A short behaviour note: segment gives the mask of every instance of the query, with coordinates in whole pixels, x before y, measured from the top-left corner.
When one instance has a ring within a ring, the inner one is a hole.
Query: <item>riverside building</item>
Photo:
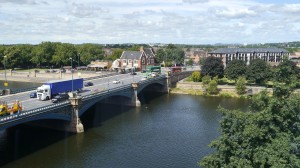
[[[257,59],[261,59],[269,63],[274,66],[278,65],[282,60],[285,56],[289,57],[289,53],[287,50],[280,48],[222,48],[218,49],[208,53],[208,56],[213,56],[222,58],[223,63],[224,67],[231,61],[235,59],[241,60],[245,61],[247,65],[249,65],[251,60]]]

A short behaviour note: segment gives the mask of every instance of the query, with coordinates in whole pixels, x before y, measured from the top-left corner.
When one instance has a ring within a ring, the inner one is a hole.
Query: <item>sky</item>
[[[73,44],[92,43],[106,44],[131,43],[199,44],[234,43],[248,44],[259,43],[268,43],[300,41],[300,0],[195,0],[0,0],[0,44],[38,44],[45,41],[73,43]]]

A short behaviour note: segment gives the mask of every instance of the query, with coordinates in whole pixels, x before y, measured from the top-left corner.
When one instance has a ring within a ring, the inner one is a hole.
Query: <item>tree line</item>
[[[105,53],[103,50],[103,45],[97,44],[85,43],[87,44],[75,44],[55,42],[43,42],[37,45],[24,44],[14,45],[0,45],[0,67],[4,67],[4,62],[6,67],[10,69],[19,68],[41,68],[45,67],[50,68],[60,68],[64,66],[71,66],[71,58],[73,61],[73,65],[79,66],[90,64],[91,61],[100,60],[115,60],[121,57],[123,51],[127,50],[132,51],[139,51],[141,46],[139,45],[129,45],[125,49],[123,45],[122,48],[111,48],[113,54],[109,55],[105,55]],[[160,63],[164,61],[169,65],[178,64],[183,64],[185,55],[183,49],[176,46],[170,43],[167,47],[159,49],[157,53],[156,60],[157,63]]]

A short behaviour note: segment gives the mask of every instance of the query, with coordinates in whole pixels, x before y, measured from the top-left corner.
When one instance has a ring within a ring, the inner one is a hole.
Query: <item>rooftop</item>
[[[208,53],[223,53],[227,54],[232,53],[238,53],[236,52],[243,53],[255,53],[253,52],[262,53],[270,52],[273,53],[280,53],[278,52],[288,53],[288,51],[284,49],[280,48],[222,48],[215,50],[211,52]]]

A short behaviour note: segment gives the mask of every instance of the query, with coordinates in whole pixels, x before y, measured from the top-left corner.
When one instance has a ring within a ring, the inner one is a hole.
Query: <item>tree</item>
[[[296,63],[290,60],[287,59],[289,58],[284,58],[282,62],[281,61],[275,71],[274,78],[275,81],[289,84],[293,82],[295,79],[300,77],[300,72],[299,67],[297,67]]]
[[[55,54],[52,58],[52,63],[56,64],[55,65],[60,67],[64,65],[69,65],[70,67],[71,63],[70,59],[71,57],[74,61],[75,60],[76,52],[74,45],[67,43],[59,43],[57,46],[55,53]]]
[[[245,77],[239,77],[236,83],[236,92],[240,95],[247,93],[246,92],[247,87],[246,86],[246,81]]]
[[[215,76],[223,77],[224,71],[224,66],[221,59],[222,58],[216,57],[211,56],[206,58],[201,69],[203,71],[201,71],[204,76],[207,75],[214,77]]]
[[[185,54],[183,50],[184,49],[179,48],[174,45],[170,44],[172,45],[169,45],[165,48],[163,48],[159,49],[156,53],[156,60],[161,63],[164,61],[167,64],[183,64],[184,60]]]
[[[250,109],[244,112],[239,110],[228,110],[220,107],[219,110],[222,112],[223,116],[221,123],[221,136],[212,142],[211,141],[210,147],[216,148],[215,152],[203,158],[199,164],[204,167],[298,167],[300,164],[300,120],[299,115],[300,94],[291,94],[283,97],[283,95],[279,94],[270,97],[265,90],[257,95],[253,95],[253,100],[250,106]]]
[[[205,91],[211,79],[211,77],[207,75],[203,77],[202,80],[202,86]]]
[[[83,44],[78,47],[78,51],[80,54],[80,61],[83,62],[84,65],[86,65],[90,64],[91,61],[99,60],[103,60],[104,58],[104,51],[103,51],[101,46],[96,44],[85,43],[87,44]],[[120,54],[119,58],[121,56]]]
[[[121,49],[114,49],[112,53],[113,54],[106,58],[109,60],[115,60],[120,58],[123,52],[123,50]]]
[[[55,54],[56,48],[59,43],[47,42],[42,42],[42,43],[36,46],[33,50],[31,59],[30,59],[32,63],[36,65],[38,67],[46,65],[50,66],[52,59]]]
[[[241,60],[239,60],[235,59],[237,60],[233,60],[226,66],[225,71],[225,75],[226,75],[228,79],[234,80],[236,81],[239,77],[244,76],[246,75],[246,71],[247,67],[245,62]]]
[[[269,79],[270,79],[271,75],[271,67],[264,61],[260,59],[256,59],[251,61],[249,66],[247,67],[246,74],[246,79],[248,80],[255,81],[255,83],[260,84],[264,84],[262,83]]]
[[[196,71],[192,73],[191,77],[194,83],[195,82],[200,82],[201,80],[201,75],[199,71]]]
[[[193,65],[194,61],[191,59],[189,59],[186,63],[186,65],[191,66]]]
[[[218,85],[217,78],[214,78],[214,79],[210,81],[207,88],[207,92],[210,94],[214,94],[212,95],[217,94],[218,94],[219,91],[217,87]]]

